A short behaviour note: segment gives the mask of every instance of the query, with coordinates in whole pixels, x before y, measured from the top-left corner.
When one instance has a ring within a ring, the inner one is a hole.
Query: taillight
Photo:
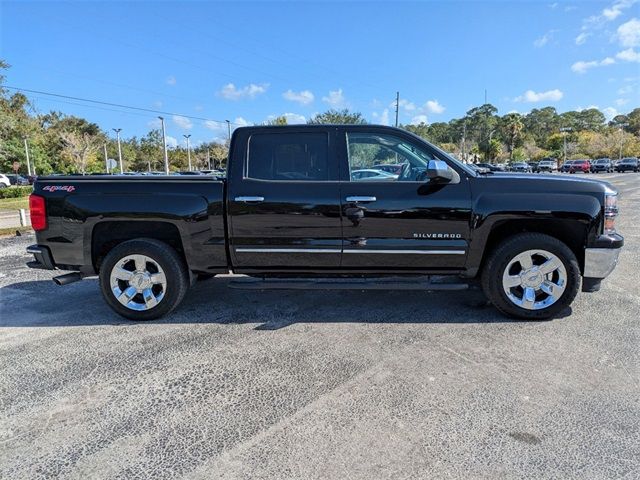
[[[35,231],[39,231],[43,230],[47,228],[47,223],[46,212],[45,199],[38,195],[32,194],[29,198],[29,203],[31,223],[32,227]]]

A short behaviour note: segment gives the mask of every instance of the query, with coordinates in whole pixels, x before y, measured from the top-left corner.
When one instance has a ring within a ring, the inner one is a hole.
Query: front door
[[[342,238],[337,160],[333,158],[332,141],[335,129],[312,129],[301,127],[284,129],[278,128],[266,129],[259,133],[238,132],[233,148],[235,161],[229,182],[228,207],[229,215],[230,249],[236,269],[282,270],[292,269],[336,268],[340,265]]]
[[[464,267],[470,238],[471,200],[470,189],[465,171],[436,150],[412,136],[373,127],[353,127],[344,129],[338,136],[345,159],[341,187],[341,201],[344,234],[342,267],[357,269],[379,269],[457,270]],[[445,160],[455,173],[453,182],[445,184],[430,183],[425,174],[429,160]]]

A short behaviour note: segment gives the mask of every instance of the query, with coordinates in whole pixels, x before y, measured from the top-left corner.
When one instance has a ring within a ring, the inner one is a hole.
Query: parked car
[[[11,185],[20,186],[28,186],[29,182],[26,178],[21,175],[17,174],[5,174],[5,175],[8,179]]]
[[[591,173],[598,173],[602,172],[609,173],[613,172],[613,164],[609,158],[601,158],[596,160],[591,163]]]
[[[559,171],[558,170],[557,164],[555,160],[543,160],[539,162],[538,166],[538,170],[540,173],[544,172],[548,172],[550,173]]]
[[[490,171],[495,172],[501,172],[505,170],[497,165],[488,163],[477,163],[476,166],[479,167],[487,169]]]
[[[169,313],[178,306],[197,276],[236,273],[257,277],[233,280],[237,288],[260,290],[272,288],[404,289],[418,286],[426,290],[462,288],[478,279],[488,298],[503,314],[533,321],[565,313],[579,291],[594,292],[614,268],[625,239],[615,231],[618,193],[602,181],[512,174],[482,175],[417,136],[400,129],[375,125],[304,125],[238,127],[231,137],[227,181],[207,176],[142,177],[39,177],[30,198],[31,220],[37,242],[26,250],[36,257],[29,267],[72,271],[54,279],[59,284],[67,284],[97,274],[105,301],[116,313],[134,320],[150,320]],[[409,164],[395,180],[353,181],[348,172],[366,163],[372,155],[397,155]],[[439,280],[443,274],[451,275],[444,284]],[[435,276],[425,285],[424,275]]]
[[[640,171],[640,167],[638,158],[632,157],[624,158],[617,164],[615,168],[616,172],[622,172],[631,171],[636,172]]]
[[[5,188],[11,186],[11,183],[8,177],[4,174],[0,174],[0,188]]]
[[[492,173],[492,171],[488,168],[483,167],[478,164],[470,164],[470,167],[474,169],[476,171],[481,174],[485,174]]]
[[[402,171],[404,164],[378,164],[371,167],[374,169],[381,170],[391,174],[398,175],[400,175]]]
[[[399,176],[381,170],[373,169],[359,169],[351,172],[351,177],[352,181],[391,181],[396,180]]]
[[[560,171],[564,173],[568,173],[570,172],[573,161],[565,161],[560,168]]]
[[[531,161],[526,163],[530,166],[533,173],[537,173],[539,172],[538,165],[539,167],[539,162]]]
[[[528,163],[524,162],[514,162],[516,163],[512,163],[510,167],[510,171],[514,172],[531,173],[532,173],[532,169],[530,165]]]
[[[574,160],[571,165],[569,171],[571,174],[579,172],[586,173],[590,173],[591,169],[591,162],[585,159],[583,160]]]

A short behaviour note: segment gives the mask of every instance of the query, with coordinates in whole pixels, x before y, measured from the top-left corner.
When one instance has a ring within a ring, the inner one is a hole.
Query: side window
[[[328,137],[327,133],[262,133],[252,135],[249,141],[247,164],[247,177],[260,180],[297,181],[329,181]]]
[[[347,133],[347,139],[349,162],[349,180],[355,182],[383,182],[406,181],[423,181],[426,177],[426,172],[429,161],[436,159],[431,153],[401,138],[392,135],[362,132]]]

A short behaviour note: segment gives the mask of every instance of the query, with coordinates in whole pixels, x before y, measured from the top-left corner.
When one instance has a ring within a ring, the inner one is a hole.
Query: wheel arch
[[[164,242],[173,248],[186,264],[186,260],[183,242],[180,232],[177,226],[169,222],[161,221],[126,221],[105,221],[97,223],[93,228],[91,234],[91,260],[95,271],[99,272],[102,261],[107,254],[116,246],[128,240],[148,238]]]
[[[558,239],[568,246],[575,255],[582,274],[584,267],[584,250],[589,238],[593,233],[593,224],[580,219],[570,218],[543,218],[509,219],[496,220],[489,230],[479,262],[475,269],[474,276],[482,271],[491,253],[505,240],[519,233],[542,233]]]

